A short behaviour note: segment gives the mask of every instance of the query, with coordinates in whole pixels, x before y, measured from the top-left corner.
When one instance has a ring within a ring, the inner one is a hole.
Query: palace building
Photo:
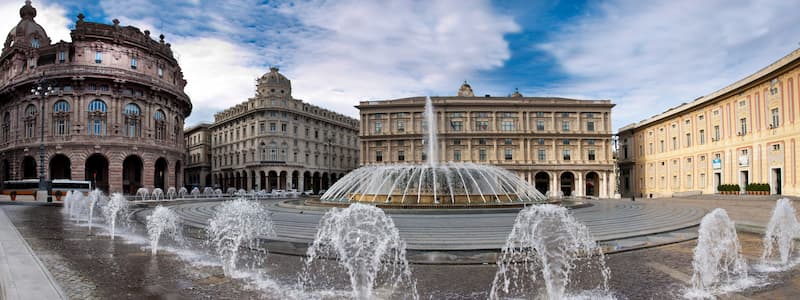
[[[163,35],[155,41],[148,32],[129,26],[123,26],[115,19],[112,25],[87,22],[80,14],[71,33],[72,42],[53,42],[42,27],[35,22],[36,10],[28,0],[20,10],[21,21],[8,33],[0,55],[0,181],[39,178],[39,154],[40,140],[44,131],[45,179],[89,180],[106,192],[121,192],[133,194],[141,187],[165,189],[182,184],[184,147],[182,130],[184,118],[190,114],[192,105],[184,90],[186,84],[180,67]],[[30,92],[40,86],[53,88],[43,98]]]
[[[743,191],[748,184],[756,183],[769,184],[771,194],[800,195],[798,175],[800,168],[798,164],[800,129],[800,48],[755,73],[710,94],[681,105],[637,123],[619,129],[619,156],[620,190],[624,196],[666,197],[676,195],[704,193],[717,193],[717,187],[722,184],[738,184]]]
[[[212,185],[225,189],[232,188],[251,190],[312,190],[316,193],[325,189],[358,165],[358,121],[338,113],[313,105],[292,97],[290,80],[280,73],[278,68],[271,68],[269,72],[258,79],[256,95],[244,102],[216,114],[214,123],[209,126],[212,142]]]
[[[457,96],[431,97],[438,129],[438,161],[468,162],[497,165],[509,170],[535,186],[543,194],[558,195],[557,191],[569,196],[611,197],[614,193],[615,181],[612,153],[611,109],[614,105],[608,100],[582,100],[551,97],[525,97],[518,92],[506,97],[475,97],[471,87],[465,82],[459,90]],[[423,144],[425,96],[408,98],[376,101],[363,101],[356,107],[361,111],[360,158],[363,165],[389,163],[423,163],[427,159]]]
[[[195,187],[202,188],[211,186],[211,169],[212,165],[211,142],[212,141],[211,134],[209,129],[212,124],[202,123],[184,130],[185,147],[187,151],[185,172],[184,179],[185,179],[184,186],[190,190]]]

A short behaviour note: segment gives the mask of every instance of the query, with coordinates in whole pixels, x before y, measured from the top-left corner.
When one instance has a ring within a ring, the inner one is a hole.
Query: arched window
[[[95,99],[89,103],[88,109],[89,113],[89,122],[88,126],[90,134],[97,136],[101,136],[106,134],[106,118],[107,106],[105,102],[99,99]]]
[[[141,111],[139,106],[133,103],[130,103],[125,106],[123,114],[125,118],[125,135],[132,138],[140,136],[140,117]]]
[[[158,140],[164,140],[166,136],[165,135],[165,115],[163,111],[159,109],[154,113],[153,118],[155,122],[155,126],[156,138]]]
[[[34,137],[35,133],[36,123],[36,117],[38,110],[34,104],[29,104],[26,108],[24,112],[25,137],[30,138]]]
[[[59,100],[54,104],[53,109],[53,129],[54,135],[59,136],[64,136],[69,135],[69,118],[70,106],[68,102],[64,100]]]

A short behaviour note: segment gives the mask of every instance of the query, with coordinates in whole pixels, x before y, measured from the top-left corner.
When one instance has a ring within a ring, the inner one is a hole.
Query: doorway
[[[773,194],[781,195],[782,193],[782,169],[780,168],[775,168],[773,169],[772,170],[772,182],[771,182]]]
[[[740,173],[739,184],[742,190],[746,190],[746,188],[749,183],[749,172],[747,171],[740,171]]]
[[[722,174],[718,172],[715,172],[713,178],[714,189],[715,193],[719,193],[718,188],[721,184],[722,182]]]

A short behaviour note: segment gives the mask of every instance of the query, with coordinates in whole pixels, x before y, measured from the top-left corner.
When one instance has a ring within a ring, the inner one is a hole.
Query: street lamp
[[[54,89],[50,82],[46,81],[44,71],[35,87],[31,89],[31,93],[35,96],[40,96],[40,100],[41,106],[40,110],[41,118],[40,135],[39,158],[40,161],[39,166],[39,181],[36,199],[48,199],[48,187],[45,178],[45,150],[44,146],[45,106],[46,97],[52,95],[54,91]]]

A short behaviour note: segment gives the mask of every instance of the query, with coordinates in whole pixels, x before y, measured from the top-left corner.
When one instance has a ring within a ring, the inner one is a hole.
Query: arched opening
[[[561,174],[560,179],[560,188],[563,193],[564,196],[572,196],[574,188],[574,174],[570,172],[565,172]]]
[[[285,171],[281,171],[279,177],[279,189],[286,190],[287,188],[287,172]]]
[[[248,176],[247,171],[242,171],[242,189],[248,189]]]
[[[176,161],[174,171],[174,185],[178,190],[182,185],[180,179],[181,171],[182,173],[182,168],[181,161]]]
[[[595,172],[590,172],[586,174],[586,181],[585,186],[586,196],[591,196],[598,197],[599,195],[599,177],[597,173]]]
[[[299,173],[298,171],[294,171],[292,172],[291,183],[291,189],[298,189],[299,179]]]
[[[3,188],[3,182],[6,181],[10,180],[10,165],[8,160],[4,158],[0,164],[0,188]]]
[[[62,154],[57,154],[50,160],[49,169],[50,179],[71,179],[71,163],[68,157]]]
[[[320,189],[321,183],[321,176],[319,172],[315,172],[314,171],[311,185],[312,183],[311,190],[312,188],[314,194],[318,194]]]
[[[336,173],[331,173],[330,178],[330,183],[331,185],[335,184],[337,180],[338,180],[337,175]]]
[[[234,177],[235,178],[234,182],[233,187],[237,189],[237,190],[241,188],[241,177],[239,173],[240,172],[235,172]]]
[[[250,171],[250,181],[251,181],[250,185],[252,189],[258,191],[259,189],[257,185],[257,173],[254,171]]]
[[[159,188],[163,190],[165,189],[166,185],[167,166],[168,166],[167,162],[165,158],[162,157],[157,159],[155,163],[154,174],[154,188]]]
[[[34,179],[38,178],[37,171],[37,165],[36,161],[33,157],[29,156],[26,156],[23,160],[22,164],[23,172],[23,179]]]
[[[264,171],[260,171],[260,182],[259,189],[267,191],[267,181],[266,174]]]
[[[205,177],[205,181],[203,186],[211,186],[212,184],[211,180],[212,182],[211,174],[207,174]]]
[[[132,195],[136,194],[137,190],[143,186],[142,181],[143,161],[139,156],[135,155],[129,155],[123,162],[123,193]]]
[[[549,191],[550,180],[549,175],[545,172],[537,172],[534,179],[535,183],[535,187],[540,193],[545,194]]]
[[[268,176],[268,187],[267,191],[272,192],[272,190],[279,189],[278,184],[278,176],[277,172],[273,171],[269,171]]]
[[[321,182],[322,180],[320,187],[321,185],[321,189],[323,189],[327,190],[329,186],[329,174],[327,173],[323,173],[322,175]]]
[[[107,193],[109,189],[108,174],[108,161],[103,155],[96,153],[87,158],[85,165],[85,180],[92,182],[93,187],[101,190]]]
[[[302,186],[303,191],[310,190],[312,190],[312,183],[311,183],[313,179],[311,173],[308,171],[307,171],[303,173],[303,188]]]

